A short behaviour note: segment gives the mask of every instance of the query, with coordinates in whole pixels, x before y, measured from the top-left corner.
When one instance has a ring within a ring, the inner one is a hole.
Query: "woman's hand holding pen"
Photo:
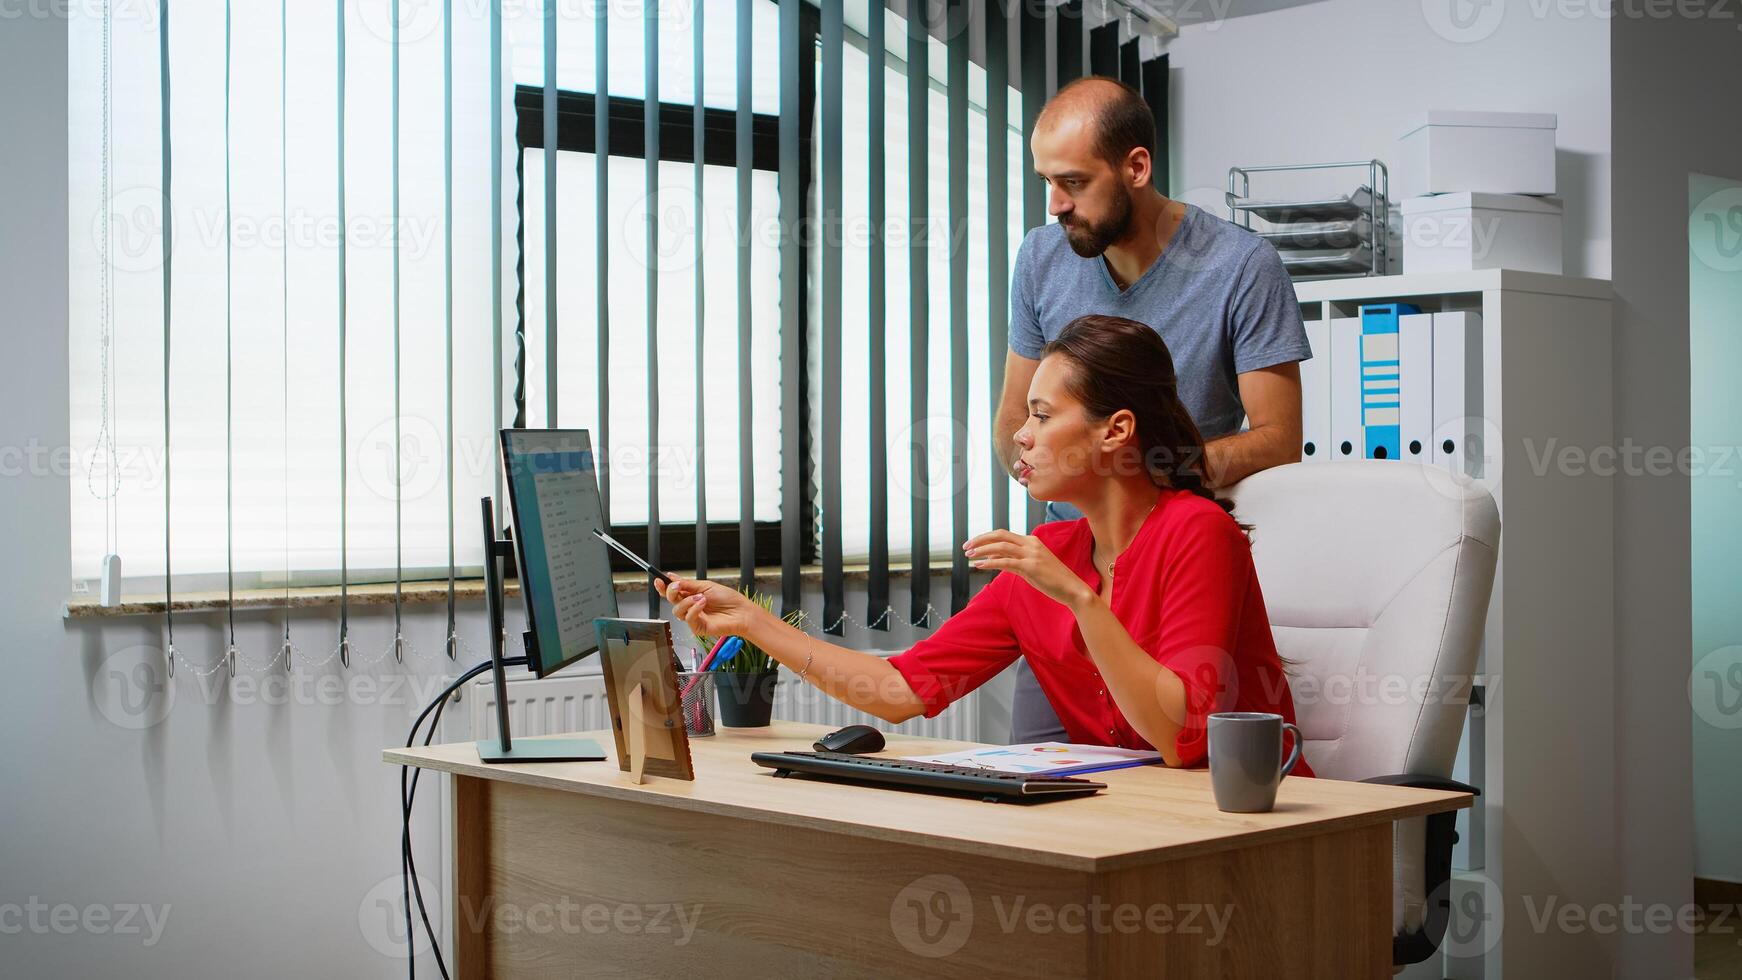
[[[655,588],[672,606],[672,615],[684,621],[694,634],[709,636],[736,636],[749,639],[751,631],[762,625],[764,619],[773,619],[771,614],[739,592],[718,582],[684,579],[674,575],[669,585],[655,581]]]
[[[923,714],[927,705],[915,695],[905,678],[884,657],[830,644],[782,622],[776,615],[730,587],[716,582],[673,578],[669,584],[655,584],[659,592],[672,606],[673,615],[686,623],[694,634],[716,637],[736,636],[753,643],[802,679],[851,706],[895,724]]]

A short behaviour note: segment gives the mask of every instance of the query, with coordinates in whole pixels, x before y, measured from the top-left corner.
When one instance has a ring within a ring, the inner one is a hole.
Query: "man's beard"
[[[1086,224],[1077,219],[1065,224],[1067,241],[1075,253],[1084,258],[1100,256],[1109,246],[1123,237],[1129,229],[1133,212],[1132,197],[1121,189],[1114,211],[1103,221],[1093,224]]]

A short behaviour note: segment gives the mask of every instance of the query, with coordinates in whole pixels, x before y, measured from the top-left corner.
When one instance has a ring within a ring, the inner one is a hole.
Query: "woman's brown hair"
[[[1211,501],[1231,514],[1233,503],[1219,498],[1204,480],[1205,440],[1178,395],[1176,374],[1169,349],[1158,333],[1142,323],[1111,315],[1085,315],[1068,322],[1056,339],[1045,346],[1041,355],[1061,354],[1074,364],[1065,386],[1084,406],[1090,417],[1104,420],[1123,408],[1135,415],[1137,436],[1144,467],[1159,485],[1186,490]]]

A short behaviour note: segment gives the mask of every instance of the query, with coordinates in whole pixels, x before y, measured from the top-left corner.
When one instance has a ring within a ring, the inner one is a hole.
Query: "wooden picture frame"
[[[695,779],[683,717],[670,624],[665,620],[601,618],[594,621],[620,771],[629,772],[637,784],[643,782],[648,774],[686,780]]]

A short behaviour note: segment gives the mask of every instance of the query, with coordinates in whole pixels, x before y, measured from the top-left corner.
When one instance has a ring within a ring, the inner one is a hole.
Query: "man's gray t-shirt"
[[[1116,315],[1146,324],[1159,332],[1173,357],[1180,397],[1207,441],[1236,432],[1245,415],[1237,385],[1237,374],[1311,357],[1294,289],[1274,248],[1253,233],[1187,204],[1187,216],[1158,259],[1125,291],[1118,290],[1102,257],[1081,258],[1070,248],[1061,225],[1051,223],[1029,231],[1020,249],[1012,278],[1009,347],[1018,355],[1038,360],[1043,347],[1072,320],[1084,314]]]
[[[1019,252],[1012,280],[1009,345],[1016,354],[1035,359],[1072,319],[1085,314],[1111,314],[1143,323],[1158,331],[1172,354],[1181,399],[1206,440],[1234,433],[1245,416],[1237,385],[1237,374],[1312,357],[1294,290],[1275,249],[1253,233],[1187,204],[1187,216],[1160,256],[1128,290],[1119,291],[1102,257],[1082,258],[1070,248],[1061,226],[1049,223],[1028,233]],[[1013,743],[1066,739],[1063,729],[1025,662],[1019,662],[1013,708]],[[1082,517],[1071,505],[1050,502],[1046,511],[1049,521]]]

